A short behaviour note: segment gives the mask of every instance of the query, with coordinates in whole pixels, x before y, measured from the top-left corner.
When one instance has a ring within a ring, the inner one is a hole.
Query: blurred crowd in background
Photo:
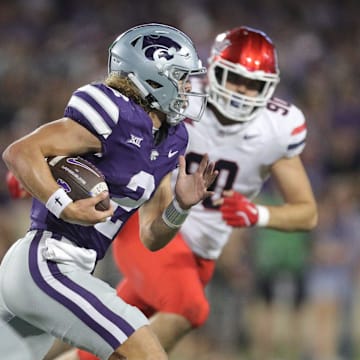
[[[358,98],[360,91],[360,3],[356,0],[304,0],[300,1],[282,0],[182,0],[151,1],[91,0],[5,0],[0,2],[0,152],[11,142],[41,124],[62,117],[64,108],[73,90],[93,80],[102,80],[107,72],[107,48],[119,33],[132,26],[148,22],[162,22],[179,28],[192,37],[205,64],[215,35],[233,27],[245,25],[263,30],[272,38],[278,50],[281,80],[275,95],[301,107],[307,119],[308,139],[302,158],[310,177],[319,206],[320,223],[312,233],[279,233],[274,231],[254,229],[243,231],[242,236],[231,240],[218,264],[215,277],[208,289],[213,311],[207,324],[186,339],[173,354],[172,359],[202,360],[225,359],[310,359],[315,360],[360,359],[359,343],[360,337],[360,103]],[[6,250],[27,228],[30,200],[11,201],[5,183],[6,167],[0,162],[0,237],[0,260]],[[99,266],[99,275],[114,284],[120,278],[109,255]],[[259,200],[268,203],[279,199],[270,181]]]

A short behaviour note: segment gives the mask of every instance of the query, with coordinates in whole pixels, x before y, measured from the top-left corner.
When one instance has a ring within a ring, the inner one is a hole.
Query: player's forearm
[[[2,155],[4,161],[9,169],[23,185],[25,189],[35,197],[44,202],[45,202],[52,193],[59,187],[54,180],[44,158],[41,153],[40,149],[33,147],[22,142],[16,142],[7,147],[7,148]]]
[[[304,203],[302,204],[287,204],[280,206],[268,206],[269,212],[270,212],[269,221],[267,227],[272,228],[277,230],[288,231],[308,231],[314,228],[317,224],[318,216],[316,204],[312,203]]]
[[[171,202],[164,208],[154,220],[146,222],[140,228],[140,233],[141,239],[147,248],[152,251],[156,251],[162,248],[168,244],[172,239],[175,235],[185,220],[189,212],[189,210],[182,209],[177,200],[174,197]]]
[[[159,250],[168,244],[176,234],[178,231],[178,229],[173,229],[167,226],[163,221],[162,217],[159,217],[154,220],[152,224],[140,229],[140,237],[144,245],[151,251],[155,251]]]

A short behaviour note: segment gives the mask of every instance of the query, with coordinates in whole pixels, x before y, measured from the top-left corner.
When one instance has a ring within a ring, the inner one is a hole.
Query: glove
[[[230,197],[224,197],[223,203],[220,208],[221,213],[224,220],[228,225],[236,227],[250,227],[256,225],[258,221],[259,213],[256,205],[248,200],[245,196],[234,191]]]
[[[6,181],[8,188],[10,194],[13,199],[22,199],[31,197],[31,195],[24,189],[22,185],[16,177],[9,171],[6,176]]]

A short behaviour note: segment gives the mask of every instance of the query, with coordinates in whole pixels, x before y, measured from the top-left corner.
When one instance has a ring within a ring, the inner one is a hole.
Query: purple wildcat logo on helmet
[[[170,38],[163,36],[155,36],[152,35],[148,36],[144,36],[143,41],[142,48],[146,57],[151,60],[157,60],[161,58],[165,58],[166,60],[170,60],[174,58],[174,54],[180,50],[181,46]]]

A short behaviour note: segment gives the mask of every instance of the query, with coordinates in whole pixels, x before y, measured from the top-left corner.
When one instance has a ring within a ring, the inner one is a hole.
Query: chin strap
[[[174,126],[176,125],[185,119],[186,117],[180,114],[178,114],[174,112],[167,114],[167,122],[170,126]]]
[[[154,142],[156,146],[158,145],[167,137],[169,129],[169,125],[167,123],[163,123],[159,129],[154,133]]]

